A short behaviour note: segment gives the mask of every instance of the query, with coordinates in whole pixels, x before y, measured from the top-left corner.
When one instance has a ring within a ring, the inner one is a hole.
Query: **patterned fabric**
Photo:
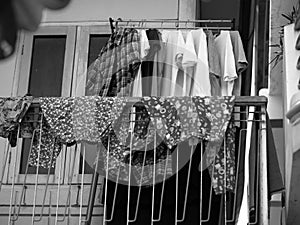
[[[46,98],[40,98],[41,107],[45,118],[51,129],[52,133],[56,135],[57,139],[62,143],[70,143],[75,141],[75,134],[74,136],[72,113],[74,109],[74,98],[63,97],[59,98],[50,97],[50,98],[44,97]]]
[[[142,102],[147,110],[154,125],[157,132],[169,149],[178,144],[181,134],[181,125],[176,109],[168,99],[163,97],[143,97]]]
[[[137,30],[133,29],[126,29],[120,28],[112,34],[107,43],[102,49],[97,59],[92,63],[88,69],[86,88],[86,95],[115,96],[119,93],[123,96],[129,96],[129,92],[131,91],[131,86],[141,64],[140,53],[139,36]]]
[[[18,126],[20,123],[26,112],[30,106],[33,99],[32,97],[28,96],[24,97],[16,97],[0,98],[0,136],[9,139],[12,146],[14,147],[16,144],[17,135],[13,135],[14,137],[12,140],[12,134],[17,132]]]
[[[126,99],[122,98],[103,98],[99,96],[91,96],[89,97],[78,97],[74,99],[74,108],[72,113],[73,127],[76,139],[76,141],[82,141],[95,143],[100,142],[103,135],[105,131],[111,123],[117,119],[122,110],[126,103]]]
[[[220,97],[214,96],[216,97],[204,97],[206,98],[198,97],[192,97],[193,101],[196,106],[197,111],[200,122],[202,122],[200,128],[205,136],[205,140],[212,142],[221,141],[223,138],[231,116],[233,109],[235,97],[231,96]],[[209,121],[210,125],[210,129],[203,130],[203,124],[205,124]]]
[[[132,171],[137,181],[142,180],[142,184],[150,184],[153,180],[154,162],[156,162],[155,174],[164,176],[163,164],[171,162],[168,158],[171,152],[171,148],[175,147],[180,142],[195,137],[199,140],[206,140],[210,143],[223,143],[222,142],[233,108],[235,97],[159,97],[144,97],[140,99],[138,114],[136,116],[137,122],[135,123],[133,137],[128,133],[133,129],[130,126],[130,105],[126,110],[122,112],[121,117],[117,123],[121,126],[115,126],[114,131],[109,134],[111,139],[110,144],[109,161],[113,162],[106,167],[110,173],[111,177],[116,177],[119,166],[126,170],[124,179],[128,179],[128,169],[124,163],[128,165],[130,161],[130,150],[133,152],[131,156],[131,165],[133,165]],[[210,165],[214,160],[215,154],[222,144],[218,144],[219,148],[208,150],[208,156],[214,155],[208,159]],[[167,177],[172,175],[172,171],[168,169],[172,167],[167,164]],[[155,145],[153,142],[155,134],[157,138]],[[143,151],[144,145],[146,149]],[[103,158],[107,158],[106,154]],[[144,164],[144,172],[142,170]],[[154,160],[155,150],[156,155]]]
[[[227,131],[225,135],[225,144],[223,139],[221,144],[218,142],[211,142],[206,145],[206,151],[209,151],[209,156],[208,158],[210,162],[213,161],[208,168],[211,176],[212,182],[212,186],[216,194],[222,194],[228,191],[234,191],[236,183],[236,175],[235,152],[235,142],[236,128],[233,122],[230,122]]]
[[[38,125],[32,135],[33,140],[29,157],[29,165],[34,166],[38,166],[44,168],[50,168],[50,167],[54,168],[56,163],[56,159],[58,156],[62,148],[62,144],[56,139],[56,135],[49,130],[51,130],[45,119],[44,118],[42,125],[42,129],[41,133]]]
[[[116,178],[120,170],[120,180],[127,181],[129,177],[129,165],[131,161],[132,171],[136,183],[142,182],[143,185],[151,184],[153,180],[153,173],[156,177],[163,177],[166,169],[166,177],[172,176],[171,155],[172,149],[176,147],[179,142],[195,137],[199,140],[206,140],[210,143],[221,143],[230,118],[234,103],[234,97],[144,97],[137,100],[140,114],[135,115],[135,124],[131,112],[134,103],[129,102],[129,98],[90,96],[85,97],[51,98],[40,98],[41,106],[45,120],[42,133],[39,161],[41,166],[46,167],[52,166],[51,157],[55,161],[61,147],[61,142],[66,144],[79,141],[102,143],[105,147],[102,156],[105,161],[105,168],[108,172],[110,177]],[[36,143],[31,154],[31,164],[37,165],[39,147]],[[207,147],[208,156],[215,156],[218,149]],[[221,180],[219,173],[211,173],[217,180]],[[216,158],[212,157],[207,160],[211,165]],[[40,135],[36,134],[35,143],[39,140]],[[221,153],[217,157],[215,162],[223,157]],[[227,176],[229,186],[231,177]],[[215,168],[220,164],[215,163]],[[221,182],[217,182],[218,187]]]
[[[67,144],[73,144],[81,141],[94,143],[101,142],[101,138],[109,126],[119,115],[126,102],[126,98],[103,98],[99,96],[91,96],[89,97],[63,97],[59,98],[55,97],[44,98],[40,98],[41,107],[44,117],[42,125],[42,134],[41,141],[39,132],[35,132],[32,149],[30,156],[30,164],[34,166],[38,165],[47,169],[50,166],[54,167],[56,159],[60,152],[62,143]],[[40,153],[39,152],[39,143],[41,142]],[[39,129],[39,125],[36,129]]]
[[[124,181],[128,181],[129,175],[130,155],[131,157],[131,165],[133,166],[131,169],[134,179],[135,184],[141,184],[140,181],[144,185],[152,183],[153,175],[153,164],[159,165],[164,162],[169,151],[168,147],[161,141],[156,133],[152,123],[148,119],[145,124],[142,120],[146,115],[138,114],[138,120],[134,120],[137,126],[148,124],[149,126],[143,134],[133,132],[131,131],[138,130],[133,125],[131,111],[133,104],[129,104],[124,107],[118,119],[109,128],[108,134],[102,138],[102,143],[107,151],[103,151],[103,157],[105,160],[105,168],[108,172],[110,179],[116,179],[120,168],[119,180]],[[155,172],[155,177],[163,176],[165,170],[160,169],[160,167],[156,165]],[[172,170],[167,168],[167,177],[172,176]],[[167,164],[168,168],[171,168],[170,160],[167,160]],[[144,164],[144,171],[141,170]],[[147,111],[142,111],[145,113],[148,115]],[[144,158],[145,156],[145,162],[143,165]],[[142,104],[140,101],[138,105]]]
[[[159,145],[150,151],[137,151],[133,153],[132,162],[133,167],[134,165],[133,173],[136,179],[138,184],[143,185],[153,185],[153,175],[156,182],[160,182],[167,179],[173,175],[172,164],[172,159],[171,152],[163,141],[159,142],[158,140]]]

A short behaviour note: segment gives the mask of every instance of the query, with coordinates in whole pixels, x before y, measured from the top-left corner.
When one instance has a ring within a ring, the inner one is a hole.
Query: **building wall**
[[[293,7],[296,7],[298,3],[298,0],[271,0],[270,3],[270,45],[280,44],[279,33],[281,29],[282,31],[282,26],[286,25],[290,22],[282,16],[282,14],[290,15],[292,13]],[[270,64],[269,70],[270,70],[269,82],[270,86],[269,85],[270,95],[275,96],[281,96],[282,92],[282,82],[283,64],[283,60],[281,60],[276,67],[274,63]],[[276,56],[276,52],[281,50],[277,47],[270,47],[270,61]]]
[[[294,94],[298,92],[297,86],[300,75],[300,72],[296,68],[297,60],[300,55],[299,51],[295,51],[295,45],[299,32],[294,32],[294,24],[285,27],[285,37],[284,44],[285,50],[283,82],[284,86],[283,91],[284,89],[284,114],[290,109],[290,105],[291,99]],[[286,179],[287,197],[287,201],[289,201],[290,189],[291,177],[292,173],[293,159],[293,154],[299,149],[293,149],[292,127],[288,120],[284,117],[285,127],[285,133],[286,143],[285,147],[286,155],[285,153],[286,161]]]

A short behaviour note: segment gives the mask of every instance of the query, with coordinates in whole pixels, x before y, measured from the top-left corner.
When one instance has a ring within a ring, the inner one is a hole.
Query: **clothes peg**
[[[114,22],[114,20],[110,17],[109,16],[109,20],[111,31],[111,33],[113,33],[115,28],[113,24]]]
[[[118,18],[116,22],[116,26],[115,27],[117,31],[118,28],[118,23],[123,21],[122,20],[121,18]]]
[[[176,21],[175,24],[175,26],[178,30],[179,26],[179,21]]]

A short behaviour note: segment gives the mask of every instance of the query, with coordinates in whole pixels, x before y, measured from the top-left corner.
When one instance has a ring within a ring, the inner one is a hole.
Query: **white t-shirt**
[[[163,76],[161,90],[161,95],[164,96],[175,96],[182,95],[182,87],[181,87],[176,83],[177,81],[177,77],[179,69],[182,59],[184,51],[185,45],[184,39],[182,34],[180,30],[172,31],[166,31],[164,30],[160,33],[162,33],[162,39],[166,44],[166,55]]]
[[[195,49],[193,37],[191,32],[189,31],[186,36],[186,41],[185,50],[183,55],[182,66],[184,70],[184,79],[183,84],[184,88],[183,95],[190,96],[191,94],[195,70],[195,67],[197,63],[197,55]]]
[[[187,87],[191,89],[189,93],[192,96],[211,96],[211,88],[209,76],[208,52],[206,35],[202,29],[197,29],[199,30],[194,30],[190,31],[187,35],[186,42],[186,50],[183,57],[183,67],[186,68],[187,83]],[[194,70],[191,70],[190,67],[194,65]]]
[[[140,55],[142,60],[146,57],[149,51],[150,47],[149,41],[146,32],[146,30],[138,30],[139,34],[140,42],[140,51],[141,49]],[[141,73],[142,75],[141,67],[142,66],[140,66],[136,77],[133,84],[132,96],[135,97],[142,97],[142,78]]]
[[[215,39],[216,46],[218,51],[219,56],[220,54],[221,66],[221,76],[222,74],[221,82],[222,96],[231,96],[233,91],[234,83],[235,79],[239,78],[238,77],[236,70],[235,60],[232,43],[231,40],[229,31],[221,31],[220,35]]]

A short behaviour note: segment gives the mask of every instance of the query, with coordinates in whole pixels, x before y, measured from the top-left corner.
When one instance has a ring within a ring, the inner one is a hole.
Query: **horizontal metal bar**
[[[34,183],[25,183],[25,186],[30,186],[28,187],[26,188],[34,187]],[[13,185],[10,183],[3,183],[2,187],[3,187],[4,190],[6,186]],[[69,184],[65,184],[61,184],[61,188],[68,188]],[[73,186],[77,186],[76,187],[81,184],[79,183],[72,183],[69,185]],[[52,186],[57,186],[57,183],[50,183],[47,185]],[[16,186],[23,186],[23,183],[15,183],[17,184],[13,184]],[[84,186],[89,186],[92,184],[90,183],[84,183]],[[46,183],[39,183],[39,185],[46,185]],[[102,186],[102,184],[100,183],[96,184],[99,186]]]
[[[262,106],[266,105],[268,101],[267,97],[263,96],[237,96],[235,100],[235,106]]]
[[[45,217],[50,215],[51,216],[55,217],[57,215],[55,214],[50,214],[46,213],[48,214],[44,213],[46,214],[35,214],[35,216],[40,216]],[[32,214],[20,214],[20,217],[32,217]],[[103,213],[99,214],[94,214],[91,216],[95,217],[93,216],[98,217],[103,217]],[[79,217],[80,215],[80,214],[70,214],[70,216],[75,217]],[[1,214],[0,212],[0,217],[3,216],[9,216],[9,214],[8,213],[4,214]],[[64,214],[57,214],[58,217],[60,217],[64,216]],[[81,215],[82,216],[82,213]]]
[[[114,24],[115,22],[122,23],[141,23],[139,22],[148,23],[233,23],[233,20],[215,20],[211,19],[197,20],[186,20],[168,19],[141,19],[137,20],[125,19],[126,20],[120,19],[122,20],[113,20]]]
[[[231,27],[224,26],[220,27],[156,27],[157,29],[161,29],[165,30],[172,29],[172,30],[177,29],[186,29],[190,30],[195,29],[204,28],[210,30],[229,30],[233,28]],[[140,26],[136,26],[132,25],[134,26],[123,26],[121,27],[126,28],[143,29],[150,29],[152,28],[153,30],[153,27]]]
[[[65,208],[65,204],[58,205],[54,204],[48,205],[50,204],[45,204],[45,207],[50,207],[48,206],[55,207]],[[23,204],[19,207],[23,208],[22,207],[24,208],[33,207],[33,205],[31,204]],[[0,208],[9,207],[11,206],[8,204],[0,204]],[[99,204],[96,204],[95,207],[100,208],[104,207],[103,206]],[[79,204],[78,206],[74,204],[70,206],[73,208],[79,207]],[[41,209],[42,205],[40,204],[36,204],[35,206],[38,207],[40,207]],[[87,207],[88,205],[87,203],[86,205],[82,205],[82,207]],[[12,205],[15,206],[20,206],[18,205]]]
[[[267,97],[263,96],[236,96],[235,101],[235,106],[261,106],[267,104],[268,101]],[[135,103],[140,101],[141,99],[141,97],[130,97],[129,99],[128,97],[128,102],[131,103]],[[35,104],[36,102],[36,106],[39,106],[39,98],[35,98],[33,101]],[[208,97],[210,97],[209,95]]]

